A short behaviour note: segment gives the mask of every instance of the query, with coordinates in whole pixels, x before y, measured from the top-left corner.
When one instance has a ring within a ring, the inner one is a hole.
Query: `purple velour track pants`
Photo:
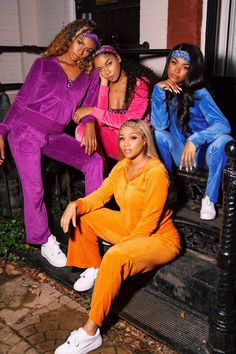
[[[69,165],[83,172],[85,176],[85,190],[87,195],[97,189],[102,184],[103,178],[103,159],[98,153],[88,156],[80,145],[80,143],[70,136],[64,133],[47,136],[47,139],[41,134],[28,125],[23,123],[9,132],[8,139],[12,154],[15,160],[22,186],[24,199],[24,218],[27,242],[34,244],[42,244],[46,243],[51,232],[48,226],[48,218],[46,208],[43,201],[44,193],[42,180],[41,153],[51,158]]]

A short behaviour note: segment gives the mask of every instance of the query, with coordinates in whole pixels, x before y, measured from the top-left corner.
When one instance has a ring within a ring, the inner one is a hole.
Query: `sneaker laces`
[[[96,276],[96,271],[98,271],[98,268],[87,268],[85,271],[80,274],[80,278],[86,278],[86,274],[89,273],[93,272],[93,275]]]
[[[80,340],[79,331],[77,330],[75,330],[72,332],[71,333],[67,340],[67,344],[70,346],[74,344],[74,345],[78,347],[79,345]]]
[[[53,256],[56,252],[57,255],[62,254],[62,252],[60,248],[60,243],[55,239],[57,238],[53,238],[51,242],[49,243],[48,247],[50,247],[52,251]]]
[[[207,197],[203,199],[205,204],[208,206],[211,206],[213,204],[210,200],[209,197]]]

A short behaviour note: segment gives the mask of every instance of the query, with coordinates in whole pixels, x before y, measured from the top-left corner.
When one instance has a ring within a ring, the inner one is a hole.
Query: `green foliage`
[[[127,327],[127,325],[123,324],[122,325],[116,326],[116,330],[117,329],[120,331],[125,331]]]
[[[91,296],[87,294],[86,293],[85,300],[85,307],[87,311],[89,311],[91,306]]]
[[[24,256],[19,256],[19,254],[25,254],[29,250],[35,249],[31,246],[27,245],[25,238],[24,222],[22,214],[17,215],[12,218],[9,217],[9,213],[7,209],[2,209],[0,215],[0,256],[8,260],[12,260],[18,262],[23,261]],[[51,216],[56,224],[59,224],[59,221],[68,203],[65,197],[62,196],[55,193],[50,194],[50,202],[48,206],[48,211]]]
[[[50,204],[49,209],[50,207],[50,213],[55,217],[61,217],[62,214],[66,207],[68,203],[68,202],[65,198],[58,194],[53,193],[51,197]]]
[[[2,257],[11,260],[17,261],[21,258],[16,255],[16,251],[21,251],[26,249],[24,244],[25,238],[23,218],[22,215],[18,215],[13,217],[14,218],[5,217],[4,212],[3,215],[0,215],[0,241],[1,239],[0,246],[0,257]]]

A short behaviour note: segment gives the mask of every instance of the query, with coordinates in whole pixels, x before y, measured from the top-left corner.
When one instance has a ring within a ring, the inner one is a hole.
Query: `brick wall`
[[[177,44],[183,42],[192,43],[201,46],[201,34],[202,16],[203,0],[181,0],[181,2],[178,0],[169,0],[168,11],[168,33],[167,44],[169,48],[173,47]]]

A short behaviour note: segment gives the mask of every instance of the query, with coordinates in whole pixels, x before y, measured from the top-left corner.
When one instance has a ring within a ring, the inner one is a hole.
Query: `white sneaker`
[[[73,286],[75,290],[80,292],[82,291],[86,291],[90,289],[94,286],[97,276],[99,268],[87,268],[84,272],[80,274],[80,278],[74,283],[74,286]]]
[[[55,236],[53,235],[51,235],[48,239],[47,243],[43,244],[41,247],[41,255],[48,260],[48,262],[52,265],[56,267],[65,267],[66,265],[67,259],[65,255],[61,250]]]
[[[96,349],[101,346],[102,342],[102,338],[100,334],[100,330],[98,328],[96,333],[94,336],[88,335],[84,329],[80,328],[79,330],[73,331],[67,339],[67,341],[56,349],[54,354],[86,354]]]
[[[215,219],[216,215],[216,212],[215,207],[213,202],[211,202],[208,196],[205,196],[202,200],[202,204],[200,212],[200,218],[204,220],[211,220]]]

